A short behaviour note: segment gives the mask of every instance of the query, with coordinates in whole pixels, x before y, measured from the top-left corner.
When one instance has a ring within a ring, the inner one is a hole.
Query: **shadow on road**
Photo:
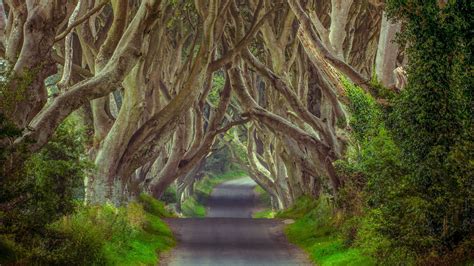
[[[229,181],[217,186],[213,191],[208,201],[208,217],[204,218],[170,219],[166,220],[175,234],[179,244],[175,249],[162,258],[162,265],[217,265],[221,266],[228,265],[311,265],[301,251],[288,243],[282,232],[284,223],[277,219],[251,219],[252,211],[256,208],[257,200],[254,190],[256,184],[249,177],[235,180]]]

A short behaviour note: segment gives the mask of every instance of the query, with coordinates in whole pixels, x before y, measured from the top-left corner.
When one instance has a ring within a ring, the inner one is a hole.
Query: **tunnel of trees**
[[[2,0],[0,4],[0,168],[0,250],[26,250],[34,242],[61,250],[55,240],[69,237],[51,236],[50,224],[74,212],[78,201],[89,207],[103,205],[125,206],[144,193],[160,199],[171,184],[176,184],[179,201],[185,199],[213,154],[225,154],[227,161],[243,170],[270,195],[273,207],[279,210],[291,208],[300,197],[328,200],[334,217],[348,222],[348,239],[365,238],[374,242],[367,252],[380,260],[406,260],[416,264],[462,263],[474,258],[474,156],[472,38],[473,2],[461,0],[277,0]],[[52,257],[39,252],[21,257],[25,263],[33,257],[48,260]],[[93,249],[81,241],[81,247],[68,247],[75,251]]]

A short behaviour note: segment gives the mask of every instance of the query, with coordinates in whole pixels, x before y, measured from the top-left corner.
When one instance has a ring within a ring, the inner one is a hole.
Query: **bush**
[[[37,153],[33,155],[23,164],[18,166],[14,173],[2,173],[0,184],[0,233],[4,244],[6,239],[15,242],[16,248],[15,259],[28,259],[40,256],[55,257],[46,248],[53,248],[67,237],[61,234],[56,240],[47,228],[48,224],[74,211],[75,203],[83,198],[83,180],[86,172],[92,165],[84,155],[85,151],[84,142],[85,138],[82,129],[73,117],[69,117],[57,129],[50,142]],[[2,128],[9,127],[7,123],[2,123]],[[9,154],[3,153],[4,158]],[[6,132],[12,132],[12,128]]]
[[[102,251],[104,240],[100,238],[97,231],[92,227],[71,227],[75,230],[68,230],[50,229],[46,235],[37,241],[39,245],[30,250],[28,256],[28,261],[41,265],[104,265],[107,261],[106,257]]]
[[[474,140],[472,133],[474,128],[473,97],[472,56],[473,46],[472,37],[468,33],[472,26],[472,12],[466,12],[472,5],[467,1],[448,1],[445,6],[438,5],[437,1],[408,1],[392,0],[387,2],[387,10],[391,16],[401,19],[405,24],[406,29],[401,36],[401,40],[409,42],[407,53],[410,62],[408,70],[408,84],[404,91],[395,99],[393,109],[389,116],[389,128],[395,144],[399,149],[399,162],[406,171],[395,176],[396,181],[395,185],[380,187],[379,190],[386,194],[384,201],[372,202],[376,212],[370,212],[371,220],[383,238],[388,240],[387,251],[400,255],[395,260],[413,260],[420,264],[431,263],[460,262],[471,259],[467,256],[450,262],[456,249],[474,236],[474,169],[473,164],[474,152]],[[384,169],[377,169],[376,173],[385,179]]]
[[[410,42],[407,52],[410,64],[408,70],[408,85],[400,95],[393,97],[390,109],[382,109],[368,96],[351,84],[346,82],[352,116],[350,122],[353,132],[354,142],[345,160],[337,163],[338,170],[346,181],[337,198],[337,206],[354,213],[354,203],[358,197],[358,191],[362,191],[362,219],[357,220],[357,215],[347,221],[351,221],[346,230],[346,241],[354,243],[375,256],[383,264],[455,264],[472,260],[474,251],[471,244],[474,233],[474,164],[473,112],[472,67],[472,38],[467,34],[472,26],[472,13],[464,11],[470,9],[466,1],[448,1],[444,7],[439,7],[437,1],[401,0],[387,1],[387,12],[405,23],[405,29],[399,40]]]
[[[50,142],[37,153],[31,156],[15,174],[3,175],[0,184],[0,258],[0,264],[41,265],[156,265],[158,261],[157,252],[165,250],[174,244],[171,232],[160,218],[172,215],[164,208],[164,204],[146,195],[141,195],[138,202],[133,202],[124,207],[118,208],[111,206],[82,206],[83,196],[83,182],[86,171],[92,167],[85,155],[84,135],[74,116],[68,118],[56,131]],[[0,132],[9,136],[16,132],[10,130]],[[4,127],[9,126],[0,120],[0,125]],[[2,152],[3,159],[9,154]]]

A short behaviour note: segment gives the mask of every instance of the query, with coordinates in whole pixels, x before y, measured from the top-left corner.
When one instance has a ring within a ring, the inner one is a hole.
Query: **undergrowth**
[[[333,209],[330,205],[327,199],[323,197],[318,200],[315,200],[308,197],[301,197],[290,209],[277,213],[276,218],[288,218],[295,219],[294,223],[287,226],[285,232],[290,242],[299,246],[308,253],[312,262],[318,265],[375,265],[375,262],[371,257],[365,256],[359,247],[349,245],[345,242],[345,238],[341,232],[344,225],[341,219],[333,213]]]
[[[206,209],[204,205],[196,200],[194,197],[189,197],[182,203],[181,207],[181,211],[184,216],[189,217],[205,217],[206,215]]]
[[[165,208],[163,204],[146,195],[141,195],[138,201],[130,203],[126,206],[117,208],[111,205],[95,206],[79,206],[75,212],[65,216],[47,226],[47,233],[40,238],[33,238],[32,250],[26,250],[4,235],[0,240],[0,249],[9,251],[10,257],[0,256],[0,260],[7,265],[12,262],[29,265],[157,265],[159,253],[174,246],[175,241],[170,230],[161,218],[172,216]]]
[[[63,233],[71,235],[74,240],[79,242],[86,240],[94,243],[95,249],[92,253],[87,254],[83,254],[84,264],[129,265],[156,265],[158,262],[158,254],[168,249],[173,246],[175,242],[171,232],[167,225],[160,219],[163,217],[170,217],[172,214],[167,211],[162,203],[155,200],[152,197],[142,194],[137,202],[131,202],[125,207],[117,208],[109,205],[101,206],[94,206],[83,208],[74,214],[66,217],[51,225],[51,229],[57,232]],[[71,254],[68,252],[61,252],[61,254]],[[57,264],[61,264],[60,260]]]

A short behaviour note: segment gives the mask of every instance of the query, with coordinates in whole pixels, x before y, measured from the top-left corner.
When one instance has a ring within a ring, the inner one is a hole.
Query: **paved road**
[[[254,210],[258,202],[254,192],[254,188],[256,184],[251,178],[242,178],[240,179],[232,180],[218,185],[213,191],[207,203],[208,207],[207,213],[207,217],[224,218],[251,218]]]
[[[310,265],[302,252],[287,242],[282,232],[284,222],[274,219],[251,219],[251,213],[255,207],[256,201],[253,189],[256,184],[248,178],[244,178],[223,183],[215,188],[208,202],[208,218],[168,219],[168,223],[177,237],[179,243],[177,247],[163,258],[162,264],[173,266],[204,265],[228,266],[235,265]]]

